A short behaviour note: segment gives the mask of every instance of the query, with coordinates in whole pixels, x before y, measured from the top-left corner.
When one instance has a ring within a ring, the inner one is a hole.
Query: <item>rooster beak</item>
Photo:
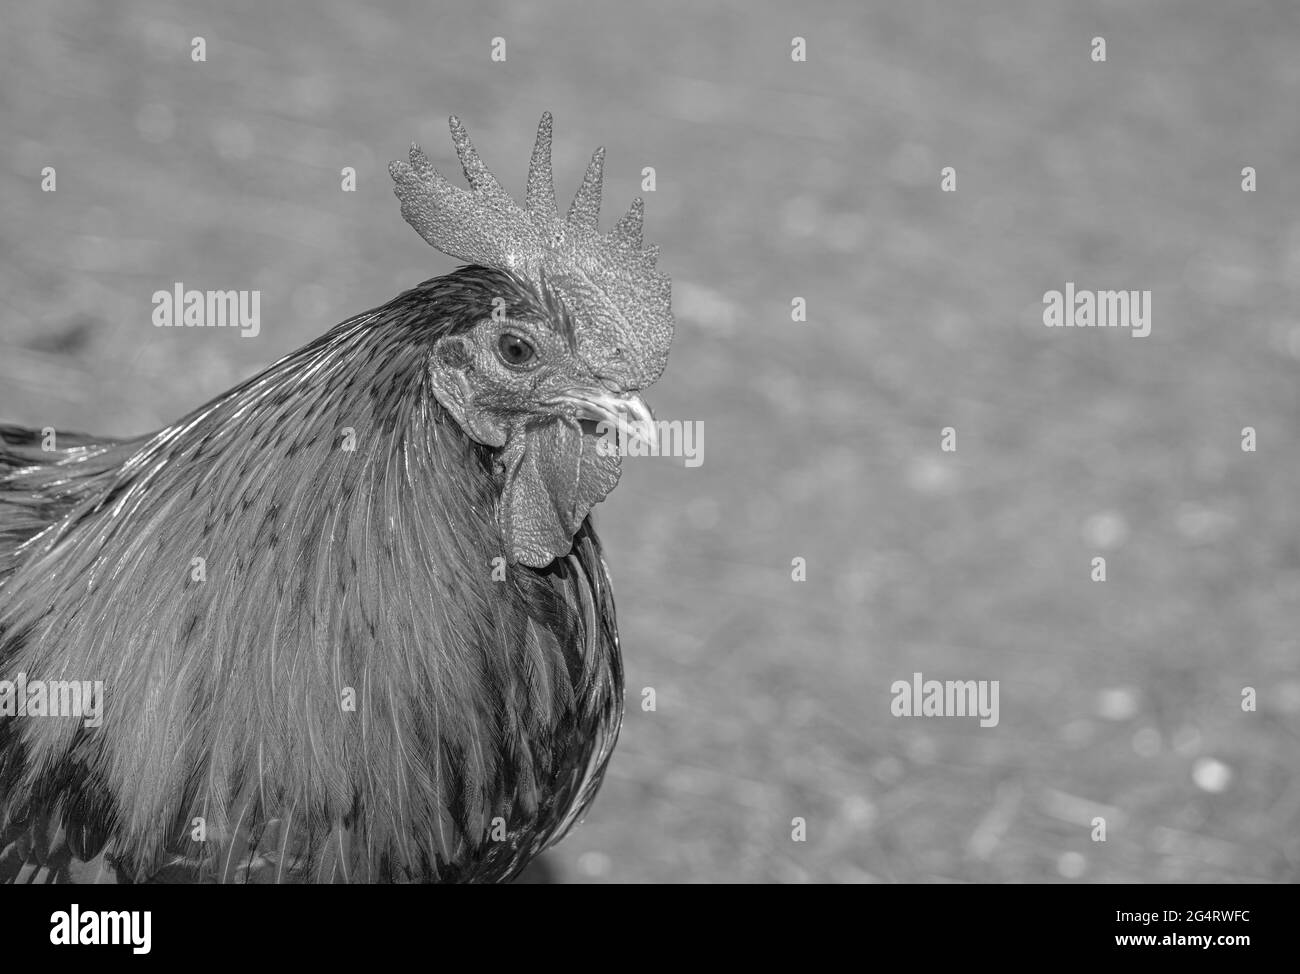
[[[658,447],[657,429],[651,410],[640,396],[632,393],[618,394],[602,388],[581,388],[569,390],[549,402],[551,406],[567,405],[575,409],[579,418],[605,424],[610,428],[641,443],[652,456]]]

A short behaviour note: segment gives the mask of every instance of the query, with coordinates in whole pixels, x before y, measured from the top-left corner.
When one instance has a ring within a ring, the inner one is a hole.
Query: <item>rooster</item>
[[[622,721],[622,667],[610,580],[588,512],[616,486],[625,439],[653,442],[654,422],[640,392],[662,375],[673,333],[669,279],[655,268],[657,248],[643,246],[641,199],[604,235],[598,230],[604,151],[596,150],[565,218],[555,208],[549,112],[539,124],[522,207],[503,190],[454,116],[450,133],[470,189],[453,186],[417,147],[389,167],[404,218],[427,242],[465,265],[349,320],[158,433],[126,441],[0,426],[0,882],[489,882],[510,880],[584,815],[602,781]],[[57,708],[85,688],[78,712]]]

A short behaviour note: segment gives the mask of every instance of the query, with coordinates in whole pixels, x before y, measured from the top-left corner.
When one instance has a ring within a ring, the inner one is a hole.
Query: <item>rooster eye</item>
[[[501,359],[507,366],[518,367],[525,366],[536,357],[535,349],[528,341],[516,335],[509,333],[505,333],[500,336],[498,343],[498,351]]]

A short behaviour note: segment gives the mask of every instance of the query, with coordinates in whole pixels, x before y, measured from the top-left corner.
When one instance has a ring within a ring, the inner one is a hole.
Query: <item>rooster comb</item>
[[[643,202],[638,197],[609,233],[600,234],[598,222],[603,180],[604,147],[596,149],[564,219],[557,211],[551,159],[552,117],[548,111],[541,117],[528,171],[525,204],[521,208],[482,161],[465,127],[455,115],[449,119],[452,140],[470,189],[461,189],[436,170],[420,146],[412,144],[408,162],[394,161],[389,166],[404,219],[431,245],[453,258],[512,272],[539,288],[548,287],[560,295],[574,323],[580,354],[599,374],[634,390],[656,381],[665,366],[673,332],[670,278],[655,269],[658,247],[644,246],[642,238]]]

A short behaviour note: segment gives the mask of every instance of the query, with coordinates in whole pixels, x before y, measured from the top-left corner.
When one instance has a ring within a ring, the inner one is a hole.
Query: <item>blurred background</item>
[[[673,279],[678,332],[669,371],[649,397],[661,418],[703,422],[704,464],[663,457],[627,461],[622,484],[597,513],[618,593],[630,708],[609,776],[588,820],[550,858],[561,880],[578,881],[1294,881],[1300,877],[1300,433],[1300,127],[1300,7],[1291,2],[1003,3],[472,3],[16,3],[4,0],[0,66],[0,420],[123,435],[159,428],[351,315],[454,266],[402,223],[384,165],[417,139],[448,175],[457,171],[444,120],[460,114],[489,166],[519,194],[539,113],[554,111],[557,186],[570,194],[594,145],[608,146],[605,227],[639,191],[642,167],[656,168],[646,227]],[[1153,333],[1044,328],[1042,295],[1069,280],[1083,288],[1152,290]],[[153,328],[151,294],[178,281],[199,289],[261,289],[262,332]],[[1000,680],[1000,723],[891,717],[891,684],[920,670],[927,678]],[[957,193],[938,191],[943,166],[957,170]],[[1242,167],[1257,168],[1258,193],[1241,191]],[[342,167],[356,167],[357,192],[340,192]],[[940,452],[940,430],[957,429],[957,452]],[[43,167],[56,167],[57,193],[40,191]],[[807,38],[807,62],[790,60],[793,36]],[[1258,451],[1241,451],[1242,427],[1257,429]],[[807,299],[807,322],[790,321],[793,297]],[[1090,580],[1093,557],[1106,557],[1108,581]],[[1257,688],[1258,711],[1242,712],[1242,688]],[[1093,36],[1106,38],[1107,62],[1090,60]],[[191,61],[191,38],[206,39],[206,63]],[[1093,817],[1107,819],[1106,842],[1091,841]],[[506,39],[506,61],[490,60],[493,37]],[[807,581],[791,580],[794,557],[807,559]],[[806,819],[807,841],[791,841],[793,818]]]

